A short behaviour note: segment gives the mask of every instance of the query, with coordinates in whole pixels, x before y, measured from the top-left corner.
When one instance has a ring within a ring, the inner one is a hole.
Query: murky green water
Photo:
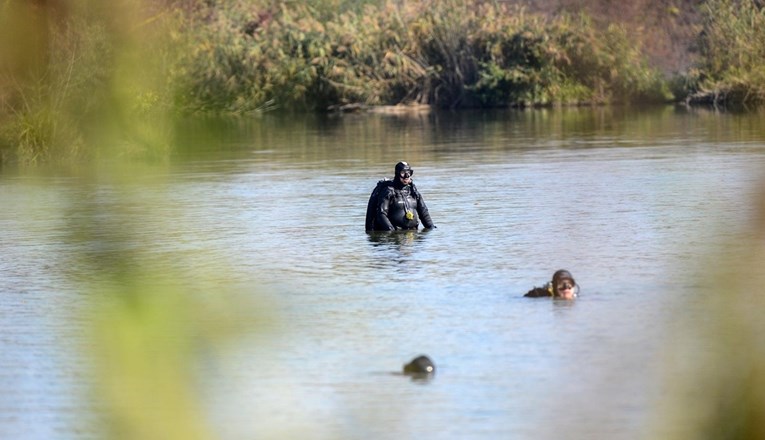
[[[87,361],[77,355],[87,327],[79,313],[91,301],[81,286],[95,277],[91,256],[103,267],[124,262],[123,255],[138,252],[143,263],[196,281],[211,296],[230,288],[268,306],[274,320],[267,336],[245,335],[199,366],[202,406],[221,438],[560,438],[640,438],[660,418],[654,410],[662,392],[661,370],[665,336],[677,313],[694,316],[695,276],[710,253],[732,260],[745,245],[755,191],[765,169],[765,126],[762,112],[740,115],[669,108],[642,110],[612,108],[405,115],[350,115],[324,118],[302,117],[219,122],[210,131],[197,122],[182,128],[179,142],[185,150],[171,165],[129,175],[28,175],[5,171],[0,180],[0,437],[35,439],[98,437],[86,396],[90,385]],[[438,229],[432,231],[370,236],[363,232],[365,202],[377,178],[390,177],[398,160],[408,160]],[[573,303],[521,298],[526,289],[542,284],[559,267],[571,270],[581,285],[581,297]],[[414,381],[394,373],[420,352],[432,356],[439,371],[430,381]]]

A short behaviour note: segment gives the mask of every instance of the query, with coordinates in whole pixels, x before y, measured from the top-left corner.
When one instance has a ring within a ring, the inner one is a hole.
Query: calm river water
[[[97,405],[90,402],[92,365],[82,353],[89,327],[82,311],[94,298],[82,287],[126,252],[140,253],[141,262],[205,286],[203,296],[233,290],[268,314],[269,325],[256,325],[212,353],[199,355],[198,393],[205,418],[219,438],[401,439],[648,438],[667,429],[682,432],[682,426],[667,427],[656,407],[665,396],[667,339],[681,316],[693,318],[703,313],[694,298],[710,258],[732,261],[747,244],[754,199],[765,170],[765,120],[763,113],[733,114],[675,108],[632,110],[605,108],[585,109],[281,118],[274,116],[212,124],[212,130],[188,123],[177,140],[186,152],[169,164],[121,176],[99,173],[21,173],[6,169],[0,180],[0,438],[29,439],[100,438]],[[413,233],[367,235],[363,229],[366,200],[377,179],[391,176],[398,160],[408,161],[438,229]],[[546,281],[559,268],[570,269],[582,287],[576,302],[521,298],[527,290]],[[397,375],[405,362],[425,352],[437,363],[437,374],[427,381]]]

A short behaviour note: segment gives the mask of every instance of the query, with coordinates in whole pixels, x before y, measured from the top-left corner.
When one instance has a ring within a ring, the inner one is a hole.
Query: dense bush
[[[701,62],[697,69],[692,70],[687,76],[691,101],[711,103],[745,103],[765,101],[765,22],[765,8],[756,0],[707,0],[703,7],[703,30],[700,36]]]
[[[272,107],[321,110],[349,103],[382,104],[413,102],[448,107],[498,106],[667,99],[659,74],[647,66],[623,30],[615,25],[602,34],[585,17],[548,19],[526,13],[522,8],[501,3],[464,0],[452,0],[402,3],[388,0],[362,7],[334,10],[322,2],[312,6],[289,2],[242,2],[205,11],[204,20],[192,20],[189,25],[194,31],[191,49],[183,63],[184,69],[178,79],[183,85],[182,106],[198,111],[251,111]]]

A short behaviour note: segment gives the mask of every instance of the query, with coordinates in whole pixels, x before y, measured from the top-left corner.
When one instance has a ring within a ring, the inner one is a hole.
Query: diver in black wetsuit
[[[574,299],[578,296],[579,288],[570,272],[566,270],[562,269],[557,271],[553,274],[552,281],[547,283],[542,287],[535,287],[526,293],[523,297],[550,297],[564,299]]]
[[[435,228],[423,198],[412,181],[413,171],[407,162],[398,162],[395,167],[395,175],[393,181],[382,190],[377,201],[377,207],[373,230],[382,231],[405,230],[416,230],[421,222],[425,228],[430,229]]]

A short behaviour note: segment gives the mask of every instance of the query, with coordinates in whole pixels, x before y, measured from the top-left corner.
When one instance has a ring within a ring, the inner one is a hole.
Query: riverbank
[[[310,5],[288,2],[259,1],[220,3],[186,0],[132,8],[96,9],[64,2],[36,7],[13,1],[3,20],[3,39],[6,43],[22,32],[34,36],[22,52],[5,43],[0,84],[0,156],[6,162],[82,161],[102,154],[159,159],[172,149],[174,116],[192,114],[248,114],[272,111],[319,112],[399,107],[474,108],[568,106],[681,102],[691,105],[756,105],[765,99],[765,71],[759,60],[765,59],[765,14],[757,1],[709,0],[658,4],[657,8],[615,7],[605,0],[580,1],[551,0],[516,3],[463,0],[427,2],[321,0]]]

